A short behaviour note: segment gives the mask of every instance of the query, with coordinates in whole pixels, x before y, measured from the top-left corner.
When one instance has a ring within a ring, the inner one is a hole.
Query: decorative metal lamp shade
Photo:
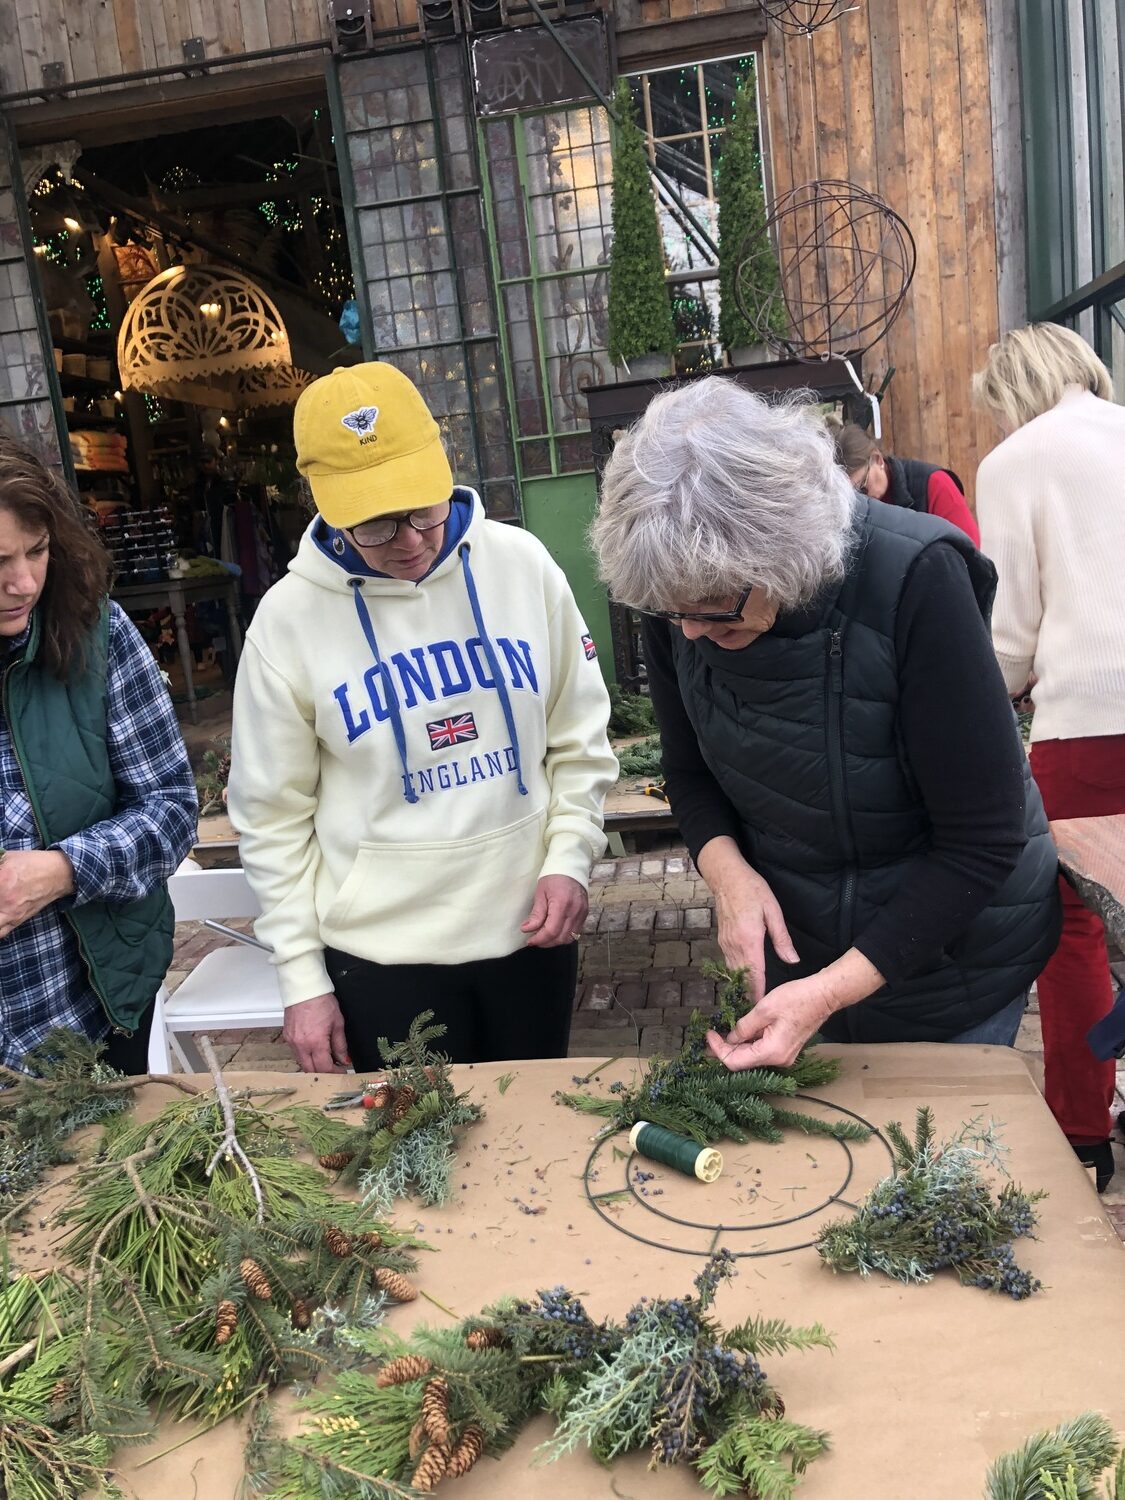
[[[809,35],[859,7],[850,0],[761,0],[762,7],[771,21],[786,32]]]
[[[917,249],[907,224],[880,197],[844,180],[819,180],[797,187],[779,198],[764,229],[745,246],[735,279],[735,301],[763,339],[784,355],[810,361],[844,358],[867,350],[886,334],[901,310],[915,271]],[[766,274],[775,257],[780,269],[780,285],[763,296],[758,289],[771,284]],[[775,303],[783,306],[785,331],[778,334]]]
[[[197,264],[170,268],[153,278],[130,304],[118,336],[118,360],[122,387],[201,406],[240,409],[293,403],[313,375],[294,367],[288,334],[278,309],[268,295],[245,274],[223,267]]]

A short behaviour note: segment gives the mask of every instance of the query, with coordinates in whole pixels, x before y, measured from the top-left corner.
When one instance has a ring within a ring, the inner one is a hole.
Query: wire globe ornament
[[[769,20],[781,29],[792,34],[809,35],[859,7],[854,0],[759,0]]]
[[[906,222],[877,195],[844,180],[816,180],[793,189],[778,199],[763,229],[748,241],[735,275],[735,300],[760,339],[785,356],[813,362],[861,354],[884,337],[901,311],[916,268],[916,246]],[[772,270],[774,261],[780,270],[780,281]],[[785,319],[775,314],[780,301]],[[775,331],[784,322],[785,332]]]

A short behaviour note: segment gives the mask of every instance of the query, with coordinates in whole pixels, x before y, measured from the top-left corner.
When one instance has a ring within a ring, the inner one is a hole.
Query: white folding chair
[[[171,1072],[174,1058],[186,1072],[206,1071],[206,1066],[192,1038],[192,1033],[233,1029],[280,1029],[285,1014],[269,950],[254,938],[223,925],[219,918],[254,918],[261,910],[242,870],[204,870],[187,860],[170,879],[168,886],[177,921],[202,920],[206,926],[236,940],[236,946],[220,948],[204,956],[171,995],[163,985],[156,999],[148,1057],[149,1072]]]

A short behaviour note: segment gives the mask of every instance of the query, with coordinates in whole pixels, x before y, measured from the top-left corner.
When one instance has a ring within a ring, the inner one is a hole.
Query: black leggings
[[[155,1003],[155,998],[141,1015],[131,1037],[111,1030],[103,1039],[106,1049],[103,1059],[105,1063],[123,1073],[132,1076],[146,1073],[148,1069],[148,1048]]]
[[[329,949],[324,958],[344,1019],[351,1061],[358,1073],[382,1067],[377,1041],[381,1035],[394,1042],[404,1039],[413,1018],[426,1009],[448,1029],[435,1048],[458,1062],[564,1057],[567,1051],[577,973],[577,943],[559,947],[520,949],[504,957],[455,965],[427,964],[382,965]]]

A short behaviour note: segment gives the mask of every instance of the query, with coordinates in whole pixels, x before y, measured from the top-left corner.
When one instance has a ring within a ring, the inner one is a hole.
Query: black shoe
[[[1079,1145],[1072,1142],[1072,1149],[1083,1166],[1094,1170],[1096,1190],[1100,1193],[1106,1189],[1114,1176],[1115,1166],[1111,1141],[1108,1139],[1100,1143]]]

